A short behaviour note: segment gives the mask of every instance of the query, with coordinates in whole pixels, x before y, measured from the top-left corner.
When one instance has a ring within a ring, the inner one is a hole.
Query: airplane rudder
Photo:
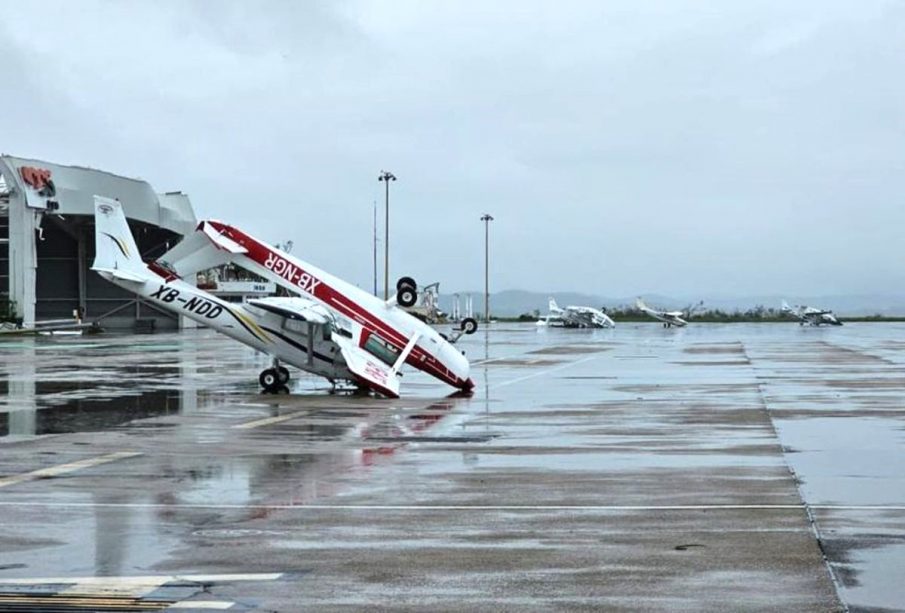
[[[116,200],[95,195],[95,230],[96,256],[94,266],[98,268],[106,268],[137,271],[145,269],[141,256],[125,216],[121,203]]]

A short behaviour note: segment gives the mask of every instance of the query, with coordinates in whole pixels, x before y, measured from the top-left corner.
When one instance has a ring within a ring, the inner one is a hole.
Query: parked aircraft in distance
[[[552,296],[549,300],[549,313],[536,323],[540,326],[575,328],[615,328],[615,322],[600,309],[584,306],[568,306],[564,308],[560,308]]]
[[[692,313],[703,305],[703,300],[696,305],[690,305],[683,310],[673,311],[663,311],[654,309],[646,305],[640,297],[636,299],[636,308],[650,316],[662,322],[664,327],[685,327],[688,323],[687,318],[691,317]]]
[[[781,307],[781,311],[794,317],[799,320],[800,325],[818,326],[825,325],[841,326],[842,322],[838,320],[832,311],[815,308],[802,305],[797,305],[793,308],[783,299]]]
[[[466,392],[473,388],[468,360],[451,344],[464,333],[473,333],[477,327],[475,320],[466,320],[450,340],[403,310],[400,305],[413,305],[417,297],[414,281],[403,277],[397,285],[397,294],[386,302],[229,226],[215,222],[201,222],[196,230],[156,262],[144,264],[118,201],[95,196],[96,256],[92,269],[108,280],[148,300],[157,307],[167,309],[206,325],[273,358],[273,366],[260,373],[259,380],[266,391],[278,391],[290,380],[284,363],[332,381],[348,381],[387,397],[398,398],[402,365],[408,364]],[[245,304],[229,303],[180,279],[228,262],[244,265],[300,295],[254,299]]]

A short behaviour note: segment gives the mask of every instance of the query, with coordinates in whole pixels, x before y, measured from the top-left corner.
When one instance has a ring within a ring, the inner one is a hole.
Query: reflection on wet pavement
[[[34,338],[0,342],[0,580],[29,580],[44,577],[179,575],[185,573],[281,573],[280,582],[218,583],[207,596],[277,611],[309,607],[352,607],[378,603],[434,609],[516,608],[833,610],[841,607],[836,591],[851,608],[900,607],[905,597],[895,572],[904,562],[905,477],[901,472],[905,354],[905,325],[864,323],[831,330],[764,324],[663,329],[655,325],[624,325],[617,330],[583,331],[501,325],[464,340],[478,387],[472,398],[446,398],[449,390],[419,373],[406,373],[399,402],[327,393],[325,383],[294,372],[291,396],[258,395],[256,375],[268,360],[208,331],[135,337]],[[3,480],[25,473],[39,478]]]

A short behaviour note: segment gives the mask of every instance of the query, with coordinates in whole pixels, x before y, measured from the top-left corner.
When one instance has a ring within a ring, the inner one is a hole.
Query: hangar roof
[[[67,166],[39,160],[0,155],[0,171],[10,192],[10,200],[22,195],[26,205],[39,210],[46,209],[48,201],[56,201],[59,205],[58,213],[74,215],[94,215],[93,195],[106,196],[120,201],[128,218],[152,224],[184,235],[192,231],[198,223],[188,197],[180,192],[156,193],[145,180],[124,177],[104,171],[76,166]]]

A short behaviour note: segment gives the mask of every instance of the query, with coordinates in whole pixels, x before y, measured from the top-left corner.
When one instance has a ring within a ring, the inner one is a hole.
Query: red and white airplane
[[[463,334],[471,334],[478,328],[475,320],[468,320],[448,338],[403,310],[417,300],[416,284],[409,278],[402,278],[397,285],[397,294],[386,302],[310,264],[274,248],[229,225],[214,221],[201,222],[195,231],[154,263],[144,264],[118,201],[95,196],[96,257],[92,269],[108,280],[162,307],[186,316],[274,358],[273,366],[260,373],[259,380],[266,391],[277,391],[289,381],[289,372],[284,363],[323,377],[333,382],[349,381],[387,397],[398,398],[402,365],[408,364],[460,390],[469,391],[475,386],[469,377],[470,363],[452,344]],[[280,285],[295,296],[256,299],[244,304],[229,303],[181,279],[230,261]]]

